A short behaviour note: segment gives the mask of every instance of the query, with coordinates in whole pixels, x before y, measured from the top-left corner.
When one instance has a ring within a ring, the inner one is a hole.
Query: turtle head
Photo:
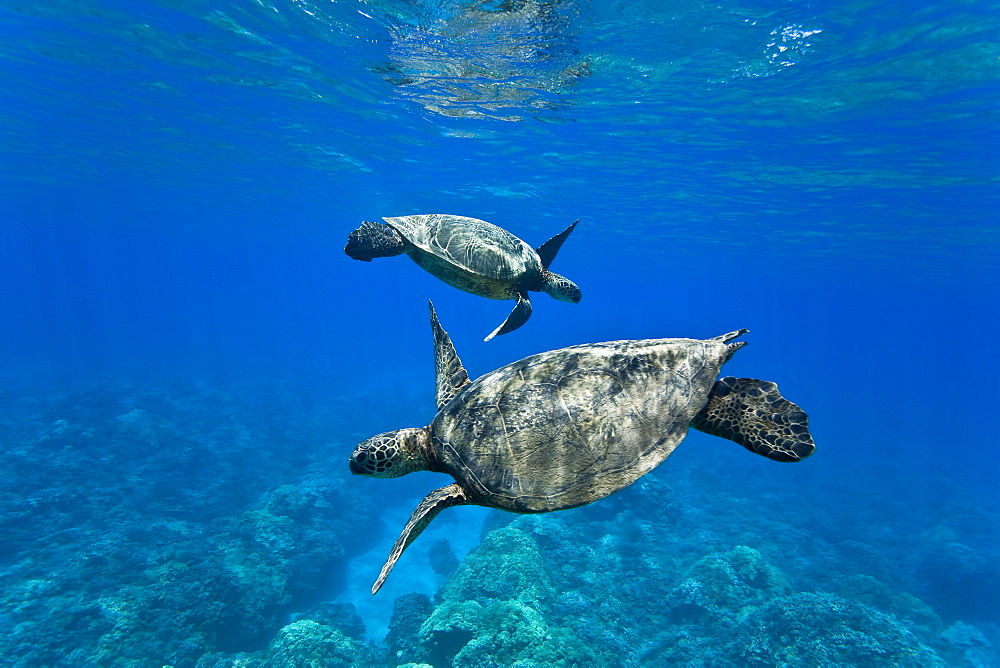
[[[574,282],[559,274],[546,270],[543,274],[543,290],[551,296],[558,300],[573,303],[579,303],[582,297],[581,290]]]
[[[425,428],[406,428],[376,435],[359,444],[354,450],[349,459],[349,466],[352,473],[380,478],[398,477],[416,471],[427,470],[427,462],[425,454],[429,434]]]
[[[405,243],[397,231],[389,225],[365,220],[360,227],[349,234],[348,242],[345,247],[345,253],[353,259],[369,262],[374,258],[395,256],[405,252]]]

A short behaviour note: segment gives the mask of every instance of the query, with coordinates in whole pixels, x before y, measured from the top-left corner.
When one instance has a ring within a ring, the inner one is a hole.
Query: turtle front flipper
[[[776,461],[793,462],[806,458],[814,452],[815,446],[808,428],[808,416],[800,407],[782,397],[775,383],[748,378],[725,377],[715,382],[706,405],[691,422],[691,426],[703,432],[733,440],[751,451]]]
[[[496,336],[511,332],[519,328],[527,322],[531,315],[532,311],[532,307],[529,299],[526,294],[519,292],[517,304],[504,322],[483,340],[488,341]]]
[[[551,238],[535,250],[542,264],[543,269],[547,269],[556,256],[562,245],[566,239],[575,228],[579,221],[578,219],[563,231]]]
[[[344,250],[347,255],[354,259],[368,262],[377,257],[390,257],[405,253],[405,244],[403,239],[396,230],[387,224],[365,221],[359,228],[350,233],[349,238]]]
[[[427,495],[414,511],[392,548],[386,562],[372,588],[373,596],[380,589],[397,561],[403,552],[420,534],[437,514],[444,509],[452,506],[468,504],[465,491],[455,483],[434,491]]]

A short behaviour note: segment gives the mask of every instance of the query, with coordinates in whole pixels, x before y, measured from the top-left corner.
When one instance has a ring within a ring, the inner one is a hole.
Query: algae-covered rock
[[[348,636],[357,640],[363,640],[366,630],[365,625],[354,604],[350,603],[337,603],[326,601],[315,606],[301,617],[338,630]]]
[[[788,593],[791,589],[784,574],[765,560],[759,551],[745,546],[738,546],[727,553],[706,556],[692,566],[681,583],[671,591],[666,602],[671,612],[670,617],[675,622],[690,623],[699,621],[701,617],[720,618],[738,612],[747,606],[759,605],[768,599]]]
[[[432,663],[459,666],[518,665],[521,661],[526,665],[593,665],[597,659],[570,629],[551,626],[542,613],[528,604],[517,601],[501,600],[482,605],[476,601],[445,602],[438,606],[420,630],[421,643],[429,650]]]
[[[372,666],[376,660],[369,649],[363,644],[350,638],[337,630],[310,620],[299,620],[282,628],[269,646],[261,664],[262,668],[328,668],[332,666]]]
[[[901,619],[907,619],[916,625],[925,627],[932,632],[940,631],[943,627],[943,622],[930,606],[914,596],[906,592],[895,590],[873,577],[861,574],[847,576],[839,584],[837,593],[844,598],[866,604]]]
[[[1000,655],[978,627],[959,621],[951,625],[940,634],[940,639],[943,643],[945,652],[951,665],[986,666],[993,666],[1000,665]]]
[[[732,650],[738,662],[753,665],[811,666],[848,665],[883,665],[925,667],[946,665],[939,656],[895,619],[868,606],[828,594],[801,593],[771,600],[749,614],[739,625],[739,637]]]
[[[419,633],[421,625],[430,615],[433,609],[430,599],[424,594],[413,592],[397,597],[394,601],[392,614],[389,625],[389,630],[384,641],[391,659],[417,661],[426,658],[427,650],[419,644]]]
[[[240,652],[229,654],[211,653],[201,656],[195,668],[331,668],[335,666],[347,666],[370,667],[384,664],[379,655],[368,645],[347,636],[337,629],[311,620],[302,619],[282,627],[265,650],[254,652]]]
[[[477,548],[467,557],[453,577],[448,580],[442,588],[441,595],[445,600],[455,600],[486,601],[496,599],[530,602],[536,605],[549,605],[554,597],[551,584],[544,561],[537,545],[530,535],[515,528],[507,527],[492,531]]]
[[[946,542],[922,545],[916,569],[923,597],[932,603],[941,616],[949,620],[959,618],[993,621],[1000,617],[1000,571],[995,567],[1000,554],[996,549],[975,549],[957,541]]]
[[[218,538],[219,551],[228,572],[239,584],[243,597],[241,609],[249,612],[238,625],[254,627],[254,618],[258,614],[264,618],[253,633],[259,635],[266,625],[275,628],[274,616],[280,608],[296,601],[309,602],[316,584],[342,563],[345,553],[344,538],[352,534],[351,521],[365,522],[374,515],[374,506],[363,499],[352,498],[349,505],[342,482],[334,478],[311,476],[296,485],[283,485],[268,493],[258,506],[242,513],[233,525],[232,531]]]
[[[532,536],[514,527],[504,527],[491,532],[479,547],[470,554],[441,591],[443,601],[420,627],[419,642],[433,664],[463,666],[517,665],[519,661],[532,665],[565,665],[594,663],[596,657],[569,628],[557,626],[551,619],[551,605],[555,599],[545,562]]]

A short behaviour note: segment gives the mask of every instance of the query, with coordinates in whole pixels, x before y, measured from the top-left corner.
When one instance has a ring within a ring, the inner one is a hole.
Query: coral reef
[[[267,650],[260,665],[264,668],[326,668],[330,666],[365,666],[375,664],[375,658],[363,644],[346,636],[337,630],[310,620],[301,620],[283,627]]]
[[[946,665],[936,653],[921,642],[900,623],[893,618],[864,605],[827,594],[800,593],[787,597],[776,598],[749,613],[738,627],[739,638],[732,649],[738,661],[747,665],[773,665],[796,666],[881,664],[885,665],[922,667]]]
[[[365,635],[365,624],[352,603],[335,603],[326,601],[319,604],[301,617],[336,629],[345,635],[356,640],[363,640]]]
[[[694,564],[680,583],[667,596],[664,602],[669,610],[669,620],[679,623],[697,623],[703,620],[723,620],[748,607],[760,605],[772,598],[788,591],[790,587],[783,573],[765,561],[758,550],[743,546],[738,546],[726,553],[706,556]]]
[[[414,592],[397,597],[393,603],[393,610],[388,632],[384,640],[389,656],[400,661],[406,656],[411,662],[419,659],[425,659],[429,653],[420,645],[418,637],[421,625],[430,615],[433,610],[433,606],[428,596]]]
[[[454,576],[446,582],[440,594],[443,600],[420,627],[419,640],[433,665],[475,666],[490,665],[514,665],[524,662],[546,665],[583,665],[595,662],[595,657],[570,629],[553,624],[547,619],[553,600],[554,591],[538,548],[531,535],[508,526],[491,532],[480,547],[467,557]]]
[[[482,544],[461,565],[457,573],[444,584],[441,594],[442,599],[485,602],[498,599],[528,602],[538,607],[546,605],[552,594],[552,586],[539,549],[532,537],[521,530],[509,527],[496,530],[487,535]]]
[[[266,668],[328,668],[332,666],[373,666],[382,664],[378,652],[358,640],[347,636],[336,628],[307,619],[303,619],[291,623],[280,629],[265,650],[254,652],[243,652],[231,654],[211,653],[202,656],[196,664],[197,668],[232,668],[243,667]]]
[[[319,442],[307,456],[288,442],[312,443],[318,434],[335,432],[335,425],[304,410],[302,398],[284,388],[244,388],[228,393],[192,382],[165,387],[104,383],[40,398],[4,396],[3,412],[10,428],[9,448],[0,454],[0,530],[5,548],[0,558],[0,616],[5,626],[0,642],[0,654],[16,665],[193,665],[203,655],[264,646],[282,626],[291,610],[308,606],[317,591],[329,591],[332,576],[344,568],[346,556],[366,547],[354,538],[353,521],[378,525],[374,504],[355,491],[341,469],[326,465],[332,447]]]
[[[224,668],[243,666],[462,666],[817,665],[1000,666],[996,563],[1000,549],[997,505],[946,494],[955,484],[936,479],[925,483],[949,501],[913,513],[911,501],[890,484],[826,473],[825,489],[838,503],[806,503],[814,492],[795,476],[725,449],[678,457],[619,494],[584,508],[543,515],[487,514],[480,544],[460,563],[447,539],[429,545],[426,567],[447,578],[434,597],[409,593],[394,600],[391,621],[362,619],[352,603],[329,601],[347,581],[349,558],[366,553],[378,538],[381,509],[369,496],[384,490],[350,479],[341,463],[349,445],[317,442],[317,434],[351,433],[350,410],[336,397],[316,397],[292,387],[214,389],[194,382],[164,387],[107,383],[37,396],[0,392],[0,418],[10,438],[0,457],[0,652],[11,665],[77,665]]]
[[[889,568],[897,536],[858,529],[854,538],[835,541],[794,529],[790,518],[777,513],[743,514],[741,493],[768,498],[768,493],[752,489],[760,480],[741,486],[722,486],[703,470],[675,470],[669,484],[655,473],[605,502],[577,510],[538,516],[516,516],[497,512],[486,519],[482,544],[470,554],[440,590],[436,603],[407,643],[402,627],[392,636],[398,659],[441,666],[537,665],[818,665],[996,665],[996,625],[947,624],[917,593],[919,568],[927,563],[918,541]],[[832,522],[821,516],[812,519],[818,528]]]

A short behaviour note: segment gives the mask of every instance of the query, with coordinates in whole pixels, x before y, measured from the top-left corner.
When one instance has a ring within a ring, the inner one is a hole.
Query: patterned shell
[[[646,341],[623,341],[577,346],[535,355],[496,370],[470,384],[437,414],[431,425],[437,467],[452,475],[483,504],[521,512],[545,512],[588,504],[624,488],[661,463],[685,437],[690,421],[704,406],[728,351],[720,340],[664,339]]]
[[[540,275],[541,263],[535,250],[518,238],[501,228],[484,221],[467,217],[444,214],[430,214],[398,217],[387,217],[383,219],[408,241],[431,258],[413,258],[420,265],[440,278],[447,279],[441,272],[456,271],[469,273],[510,286],[519,282],[527,275]]]

